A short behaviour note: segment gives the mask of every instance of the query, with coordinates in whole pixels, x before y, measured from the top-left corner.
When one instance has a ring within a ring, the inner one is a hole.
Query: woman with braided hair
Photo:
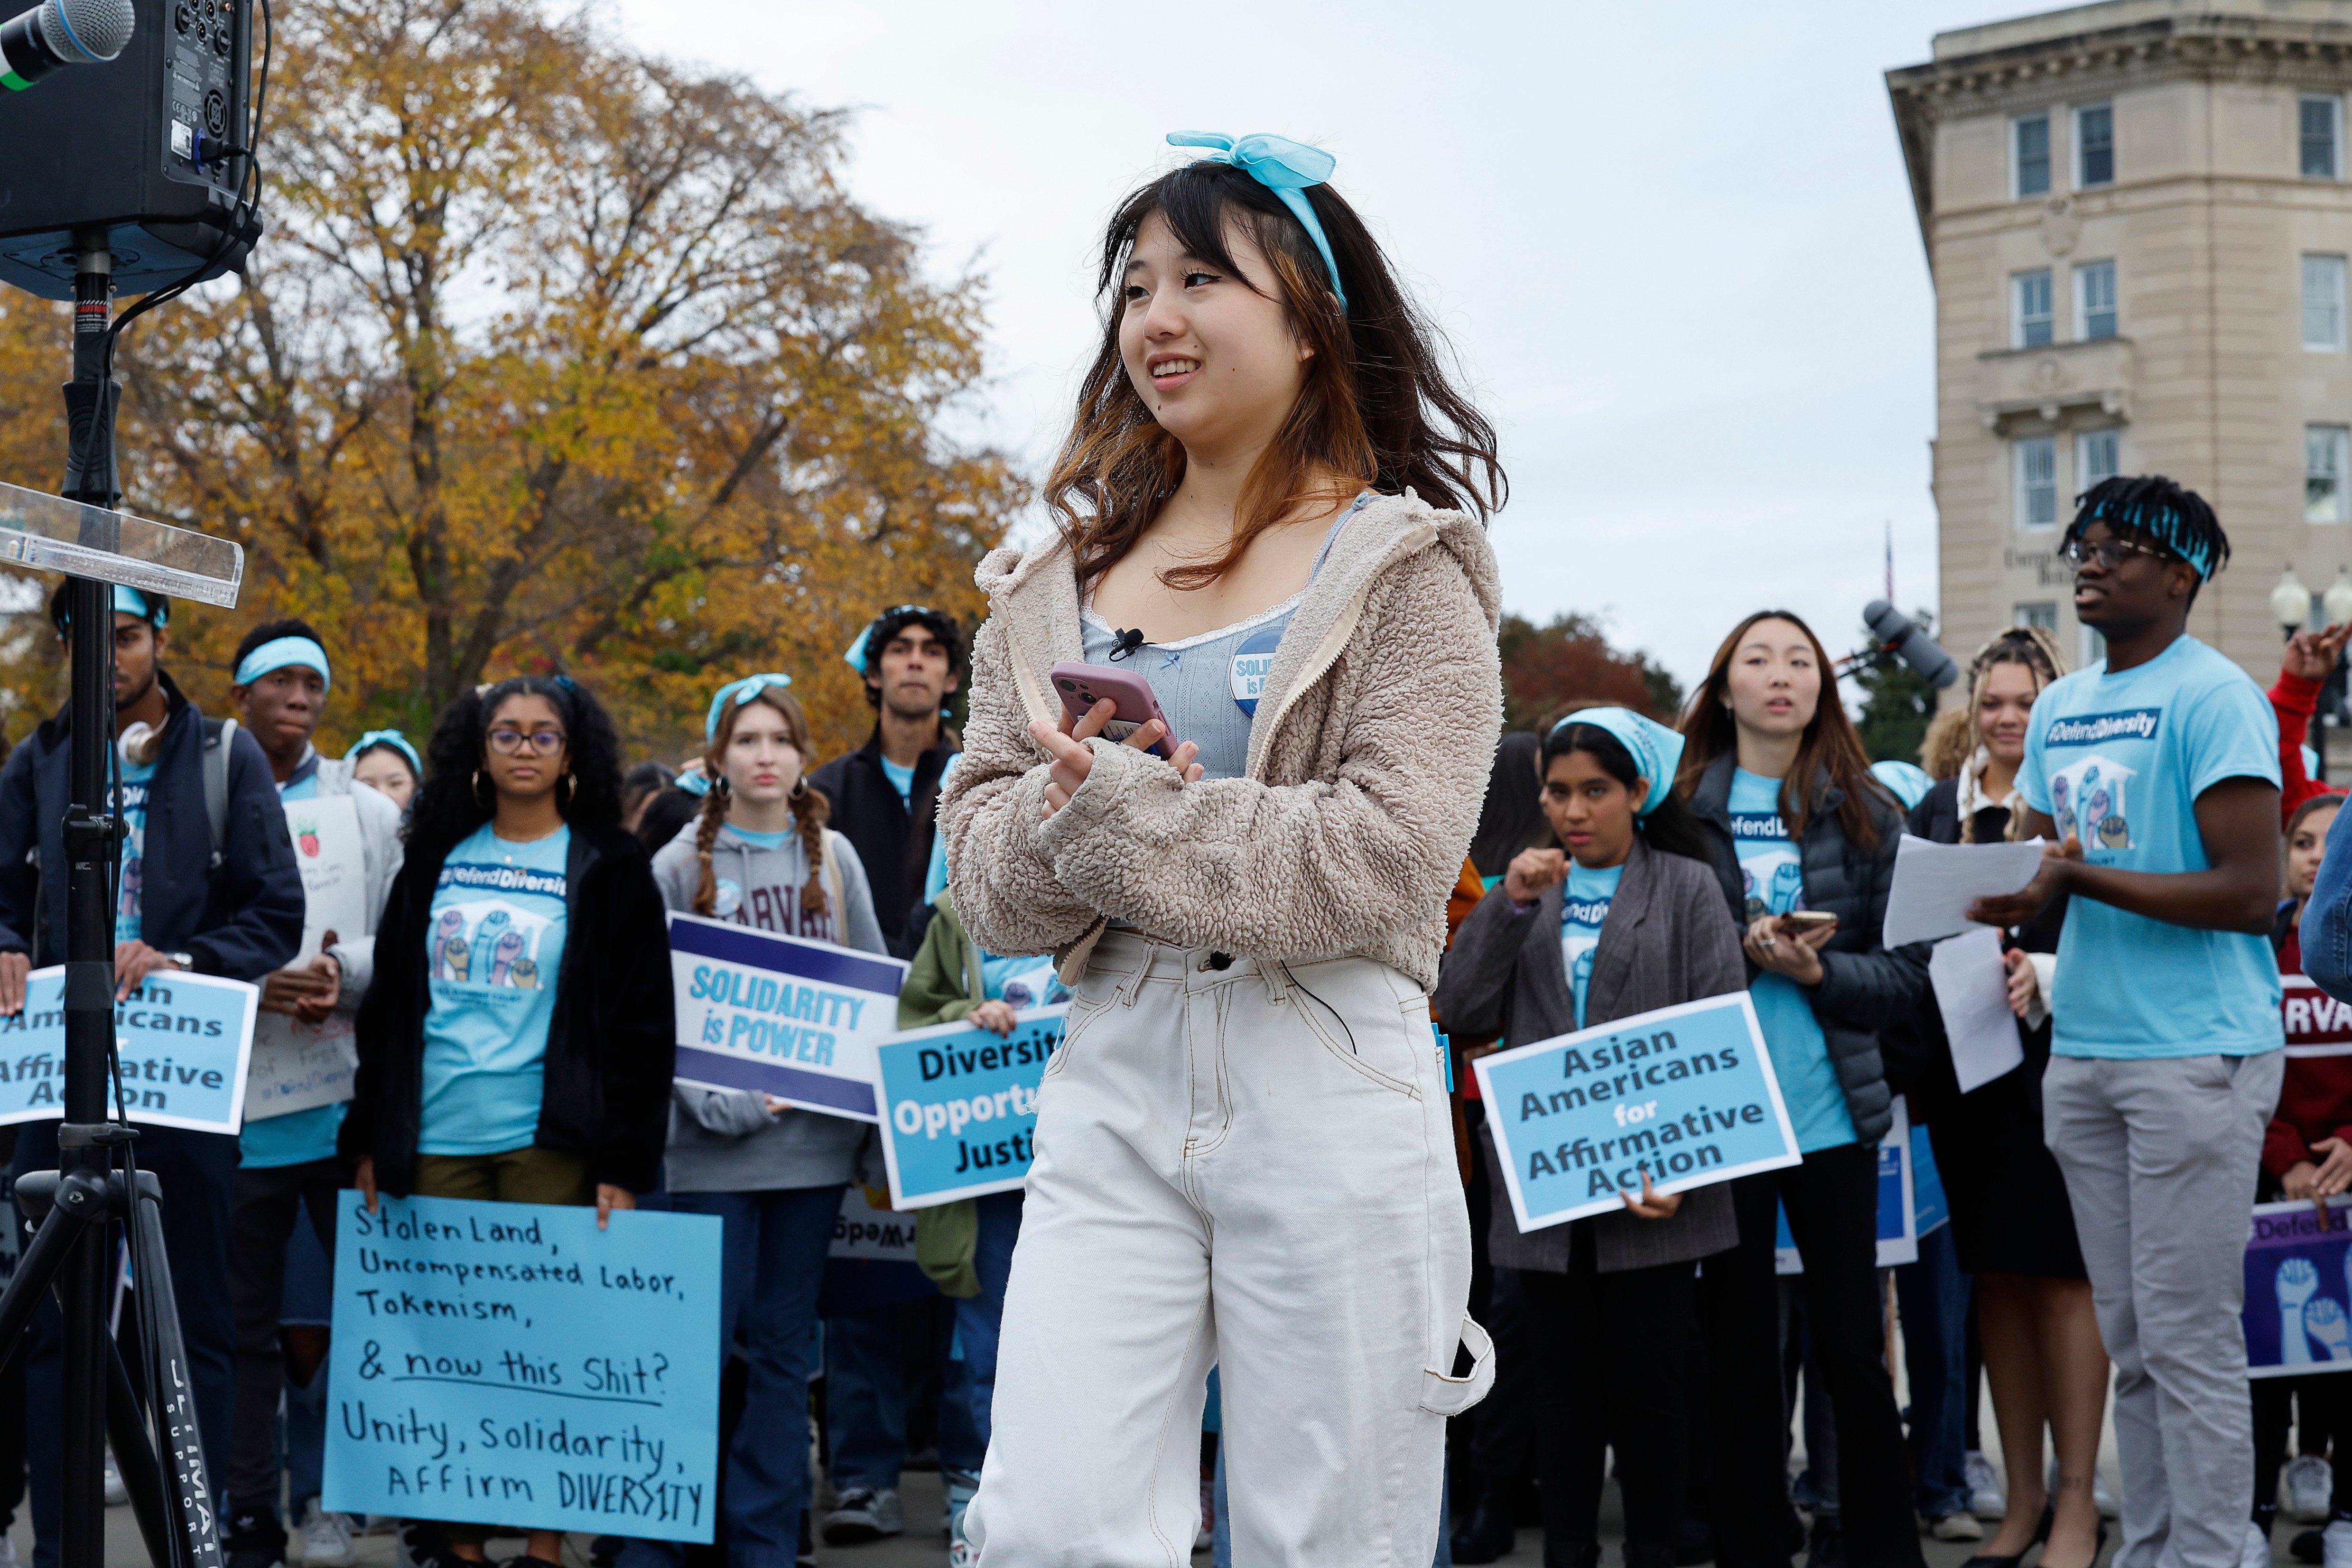
[[[1948,1200],[1959,1270],[1975,1277],[1982,1358],[2005,1457],[2007,1509],[2001,1526],[1974,1562],[2008,1565],[2042,1539],[2052,1568],[2087,1568],[2104,1534],[2093,1486],[2109,1371],[2064,1179],[2043,1138],[2042,1082],[2052,1045],[2049,1007],[2066,902],[2057,899],[2004,940],[2011,1002],[2018,1017],[2023,1064],[1963,1095],[1959,1091],[1935,999],[1925,998],[1905,1042],[1914,1070],[1906,1083],[1915,1114],[1927,1123]],[[2015,627],[1986,642],[1969,665],[1968,703],[1944,711],[1931,727],[1921,760],[1939,781],[1911,812],[1909,832],[1940,843],[1997,842],[2027,837],[2018,786],[2035,699],[2067,671],[2054,635],[2042,627]],[[2060,1491],[2052,1499],[2042,1468],[2046,1427],[2059,1464]]]
[[[729,1448],[723,1495],[730,1553],[742,1560],[794,1562],[806,1505],[809,1356],[826,1251],[845,1192],[867,1142],[864,1123],[795,1108],[772,1095],[677,1083],[672,1088],[666,1173],[672,1208],[722,1218],[721,1344],[742,1329],[751,1367],[745,1408]],[[886,951],[865,871],[852,844],[826,827],[826,799],[804,780],[812,732],[786,674],[759,674],[728,684],[713,698],[707,716],[703,810],[654,858],[654,875],[669,909],[883,955]],[[678,1543],[635,1540],[622,1552],[622,1568],[677,1568],[686,1559]]]

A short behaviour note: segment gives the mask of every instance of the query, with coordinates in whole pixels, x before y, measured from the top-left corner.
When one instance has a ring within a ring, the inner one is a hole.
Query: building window
[[[2116,476],[2119,472],[2119,433],[2112,430],[2082,433],[2077,435],[2075,448],[2075,478],[2077,491],[2086,491],[2100,482]]]
[[[2341,351],[2345,346],[2346,257],[2339,256],[2306,255],[2302,257],[2302,337],[2305,349],[2314,351]]]
[[[2057,487],[2055,467],[2055,439],[2047,436],[2018,440],[2014,444],[2017,527],[2021,529],[2042,529],[2057,526]]]
[[[2112,338],[2117,335],[2116,264],[2110,260],[2078,265],[2074,269],[2074,293],[2076,337],[2081,340]]]
[[[2303,177],[2331,180],[2339,178],[2340,158],[2341,99],[2332,96],[2305,96],[2299,99],[2300,170]]]
[[[2115,178],[2112,108],[2103,104],[2077,109],[2074,120],[2079,188],[2112,183]]]
[[[2013,121],[2014,180],[2016,195],[2020,198],[2046,194],[2051,188],[2050,122],[2046,114]]]
[[[2057,624],[2057,606],[2054,601],[2016,604],[2014,611],[2014,624],[2019,627],[2038,627],[2054,631]]]
[[[2313,425],[2306,426],[2306,469],[2305,518],[2307,523],[2326,524],[2347,520],[2347,472],[2352,468],[2352,431],[2342,425]]]
[[[2031,348],[2049,345],[2053,339],[2052,274],[2047,269],[2013,275],[2013,347]]]

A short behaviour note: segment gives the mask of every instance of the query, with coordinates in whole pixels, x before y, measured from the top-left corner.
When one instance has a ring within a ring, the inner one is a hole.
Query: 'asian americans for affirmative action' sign
[[[1656,1010],[1477,1059],[1475,1068],[1495,1134],[1517,1224],[1525,1232],[1622,1207],[1620,1193],[1639,1194],[1645,1170],[1655,1190],[1670,1193],[1799,1163],[1797,1144],[1748,996],[1743,991]]]
[[[1037,1092],[1045,1065],[1061,1040],[1067,1003],[1020,1011],[1009,1038],[960,1021],[910,1031],[882,1045],[877,1051],[886,1165],[895,1206],[919,1207],[1022,1187],[1033,1158]]]
[[[231,1134],[240,1131],[259,988],[245,982],[178,971],[157,970],[113,1009],[117,1050],[131,1122]],[[64,1082],[64,967],[52,966],[28,974],[23,1009],[0,1019],[0,1124],[60,1117]],[[119,1110],[110,1083],[110,1114]]]
[[[687,1082],[772,1094],[803,1109],[869,1122],[877,1119],[875,1047],[896,1035],[897,996],[910,966],[903,961],[726,922],[674,913],[668,915],[677,1035],[675,1077]]]
[[[600,1231],[594,1208],[385,1196],[373,1214],[348,1189],[340,1195],[323,1507],[334,1511],[697,1542],[713,1540],[718,1418],[720,1222],[713,1216],[618,1210]]]

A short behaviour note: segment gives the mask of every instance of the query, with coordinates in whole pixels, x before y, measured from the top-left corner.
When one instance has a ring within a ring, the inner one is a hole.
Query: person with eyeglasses
[[[2039,873],[2020,894],[1977,903],[1971,919],[2012,929],[2066,898],[2051,998],[2052,1054],[2043,1080],[2044,1137],[2064,1176],[2102,1336],[2116,1368],[2115,1424],[2123,1483],[2122,1564],[2268,1563],[2268,1536],[2248,1523],[2251,1434],[2242,1325],[2245,1247],[2263,1131],[2280,1092],[2284,1062],[2281,983],[2267,940],[2279,888],[2281,778],[2275,720],[2260,687],[2230,659],[2187,632],[2198,592],[2229,561],[2231,543],[2208,503],[2171,479],[2154,476],[2109,479],[2085,492],[2062,541],[2079,620],[2105,635],[2106,659],[2048,685],[2033,703],[2017,787],[2026,816],[2021,835],[2050,842]],[[2091,1486],[2088,1473],[2061,1477],[2062,1491]]]
[[[665,907],[643,845],[621,826],[620,744],[604,707],[570,679],[523,675],[463,695],[440,716],[428,748],[429,774],[408,828],[407,854],[380,925],[375,974],[357,1019],[358,1071],[340,1146],[371,1209],[379,1194],[597,1207],[600,1226],[656,1185],[667,1133],[676,1038]],[[410,1531],[406,1557],[481,1563],[490,1526],[452,1523]],[[531,1530],[523,1568],[558,1568],[560,1532]]]

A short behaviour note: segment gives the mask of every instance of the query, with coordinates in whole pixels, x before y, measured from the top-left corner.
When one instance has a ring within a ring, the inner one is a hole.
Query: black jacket
[[[1891,1098],[1881,1055],[1881,1031],[1909,1019],[1927,988],[1927,945],[1888,949],[1882,946],[1885,909],[1905,819],[1891,798],[1872,792],[1867,802],[1879,843],[1868,852],[1848,841],[1839,816],[1845,794],[1822,777],[1816,782],[1817,807],[1811,812],[1799,848],[1805,908],[1838,915],[1837,932],[1820,956],[1825,977],[1807,997],[1824,1039],[1860,1142],[1874,1145],[1892,1126]],[[1727,805],[1737,759],[1727,754],[1708,766],[1687,803],[1707,838],[1710,860],[1736,924],[1747,928],[1745,894]]]
[[[544,1062],[543,1096],[534,1145],[580,1155],[591,1179],[640,1194],[654,1188],[667,1135],[676,1033],[665,909],[645,849],[622,829],[573,825],[567,862],[567,927]],[[378,930],[374,976],[357,1019],[358,1071],[338,1146],[345,1158],[373,1157],[379,1187],[397,1197],[413,1191],[420,1132],[425,1019],[430,1005],[426,941],[431,904],[446,852],[427,855],[413,848],[391,891]]]
[[[165,673],[158,672],[168,707],[150,788],[141,896],[142,937],[152,948],[190,953],[197,972],[256,983],[292,959],[300,945],[306,900],[286,817],[266,758],[252,737],[240,728],[231,737],[221,862],[215,870],[205,789],[205,719]],[[63,960],[68,880],[62,830],[69,789],[68,721],[63,710],[43,722],[0,771],[0,950],[26,951],[38,966]]]
[[[903,801],[884,770],[878,728],[864,747],[824,764],[809,776],[810,786],[824,793],[832,810],[828,826],[848,838],[866,873],[877,921],[893,956],[907,958],[913,955],[907,930],[909,913],[920,903],[932,851],[940,780],[948,761],[960,748],[950,735],[919,756],[908,800]]]

